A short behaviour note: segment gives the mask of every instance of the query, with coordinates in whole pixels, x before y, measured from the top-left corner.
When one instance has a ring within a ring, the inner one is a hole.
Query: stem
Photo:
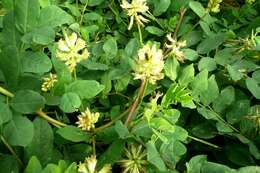
[[[128,112],[128,116],[125,122],[125,126],[127,127],[130,123],[138,106],[142,100],[143,97],[145,92],[146,87],[148,82],[147,83],[147,79],[143,80],[142,81],[141,86],[140,86],[138,95],[130,109],[129,114]]]
[[[139,39],[142,46],[143,44],[142,33],[141,28],[139,24],[137,24],[139,35]]]
[[[181,25],[184,18],[185,12],[186,14],[187,9],[185,7],[183,10],[183,7],[180,11],[180,18],[176,27],[173,37],[175,40],[177,38],[177,34],[179,30]]]
[[[37,111],[36,114],[37,114],[44,119],[47,120],[47,121],[55,126],[61,128],[59,127],[63,127],[67,126],[67,125],[50,117],[45,113],[41,110]]]
[[[1,138],[1,139],[4,145],[7,147],[11,154],[15,157],[19,164],[23,167],[24,166],[23,163],[14,150],[8,143],[2,135]]]
[[[108,127],[115,123],[115,122],[119,120],[123,117],[126,115],[124,114],[127,114],[130,109],[129,107],[128,109],[121,114],[117,117],[108,123],[95,129],[94,132],[95,133],[99,132]]]
[[[93,136],[92,139],[92,143],[93,155],[96,155],[96,145],[95,136]]]
[[[87,1],[83,8],[80,19],[79,25],[81,26],[83,21],[83,17],[85,12],[88,5],[88,1]]]
[[[8,97],[14,97],[14,94],[10,92],[2,87],[0,87],[0,93]]]
[[[209,142],[203,140],[192,136],[188,135],[189,138],[193,140],[204,144],[212,147],[217,149],[221,149],[222,148],[218,146]]]

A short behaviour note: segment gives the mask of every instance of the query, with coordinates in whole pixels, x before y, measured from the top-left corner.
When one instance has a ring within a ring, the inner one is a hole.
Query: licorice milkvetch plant
[[[218,0],[66,0],[1,0],[0,6],[0,172],[7,173],[131,173],[243,173],[260,172],[260,143],[259,139],[260,129],[260,31],[259,18],[260,1],[247,0],[243,1]]]

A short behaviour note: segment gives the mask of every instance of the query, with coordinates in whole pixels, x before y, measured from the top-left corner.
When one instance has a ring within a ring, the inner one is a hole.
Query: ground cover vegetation
[[[0,7],[0,173],[116,173],[120,172],[127,173],[260,173],[260,127],[260,0],[88,0],[0,0]]]

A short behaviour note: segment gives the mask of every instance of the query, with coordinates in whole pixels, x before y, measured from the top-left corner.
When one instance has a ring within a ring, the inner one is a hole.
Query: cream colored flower
[[[216,13],[220,12],[220,2],[221,4],[222,0],[209,0],[207,10],[211,12]]]
[[[121,173],[146,173],[146,168],[147,162],[145,158],[147,154],[145,150],[144,152],[141,145],[137,146],[133,144],[132,144],[127,148],[125,149],[125,153],[126,159],[122,160],[119,161],[120,166],[123,168],[123,172]]]
[[[75,70],[77,63],[78,63],[83,60],[88,58],[89,54],[88,50],[87,50],[85,42],[83,39],[79,38],[78,37],[76,33],[72,33],[69,37],[67,34],[64,34],[65,39],[64,40],[62,39],[59,40],[57,48],[56,57],[62,61],[66,62],[65,63],[68,67],[71,73],[72,72]],[[82,51],[82,53],[79,52]]]
[[[86,111],[81,113],[82,114],[78,116],[78,122],[75,123],[79,125],[77,126],[83,130],[85,130],[89,131],[91,129],[95,128],[95,123],[97,122],[100,115],[98,112],[94,113],[91,113],[89,109],[87,107]]]
[[[171,34],[167,34],[167,38],[170,43],[171,44],[166,44],[166,47],[170,50],[170,54],[175,56],[178,61],[183,62],[184,62],[184,54],[182,50],[181,52],[181,48],[185,47],[186,45],[186,41],[177,41],[176,39],[172,38]]]
[[[86,158],[84,163],[80,163],[78,166],[78,171],[81,173],[109,173],[111,169],[111,166],[108,164],[105,165],[100,171],[96,171],[97,160],[95,155],[93,155],[91,156]]]
[[[49,76],[50,77],[47,77],[43,78],[44,81],[41,87],[41,90],[45,92],[49,91],[50,89],[54,87],[54,84],[58,81],[57,79],[57,75],[55,74],[50,73]]]
[[[146,0],[132,0],[131,5],[128,1],[124,0],[123,0],[121,6],[121,7],[127,11],[127,15],[130,16],[130,22],[128,28],[129,31],[132,27],[135,19],[137,25],[141,26],[145,26],[144,25],[143,23],[147,23],[149,20],[145,18],[140,14],[142,14],[148,11],[149,9],[146,3]]]
[[[134,71],[134,79],[148,80],[153,84],[158,80],[159,80],[163,79],[164,75],[162,72],[162,71],[164,67],[163,54],[161,49],[157,49],[155,44],[151,45],[150,44],[146,44],[145,46],[138,51],[138,58],[136,61],[136,65]]]

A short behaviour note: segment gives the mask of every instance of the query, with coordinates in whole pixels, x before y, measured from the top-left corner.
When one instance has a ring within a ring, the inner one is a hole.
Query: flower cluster
[[[163,54],[161,49],[157,49],[156,45],[155,44],[151,45],[152,44],[146,44],[145,46],[138,51],[138,57],[134,71],[134,79],[136,79],[147,80],[153,84],[158,80],[160,80],[164,78],[164,73],[163,75],[162,71],[164,67]]]
[[[93,155],[91,156],[87,158],[86,158],[84,163],[79,163],[78,170],[81,173],[109,173],[111,170],[111,166],[108,164],[105,165],[100,171],[96,171],[96,168],[97,160],[95,155]]]
[[[61,39],[59,40],[57,48],[56,57],[62,61],[66,62],[65,63],[68,67],[71,73],[72,72],[75,70],[77,63],[78,63],[83,60],[88,58],[89,54],[88,50],[87,50],[85,42],[83,39],[79,38],[78,37],[76,33],[72,33],[69,37],[66,33],[64,34],[65,40]],[[82,53],[79,52],[82,51]]]
[[[79,125],[77,126],[83,130],[85,130],[89,131],[91,129],[95,128],[95,123],[97,122],[100,115],[98,112],[94,113],[91,113],[89,109],[87,107],[86,111],[81,113],[82,114],[78,116],[78,122],[75,123]]]
[[[167,34],[167,38],[170,43],[171,44],[166,44],[166,46],[170,51],[170,55],[171,55],[175,56],[178,61],[183,62],[184,62],[184,54],[182,50],[181,52],[181,48],[182,48],[186,46],[186,42],[185,40],[183,41],[177,41],[176,39],[172,38],[171,34]]]
[[[137,25],[139,26],[143,26],[144,24],[142,23],[147,23],[149,20],[145,18],[140,14],[142,14],[148,11],[149,9],[146,3],[146,0],[132,0],[131,4],[125,0],[123,0],[121,6],[121,7],[127,11],[127,15],[130,16],[130,22],[128,28],[129,31],[132,27],[135,19]]]
[[[147,162],[145,159],[146,155],[147,155],[145,150],[143,150],[141,145],[137,146],[132,144],[127,148],[125,148],[125,155],[127,158],[119,161],[120,164],[123,169],[123,173],[145,173],[146,171],[146,166]]]
[[[44,81],[41,87],[41,90],[45,92],[49,91],[50,89],[54,87],[55,82],[59,81],[57,79],[57,75],[55,74],[50,73],[49,76],[50,77],[47,77],[43,78]]]
[[[220,2],[221,4],[222,0],[209,0],[209,1],[208,5],[207,10],[214,13],[218,13],[220,10]]]

